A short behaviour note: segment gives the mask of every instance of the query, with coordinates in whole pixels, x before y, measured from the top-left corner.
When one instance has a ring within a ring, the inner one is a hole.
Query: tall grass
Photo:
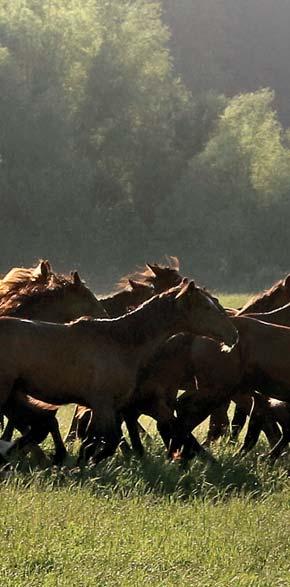
[[[3,587],[148,587],[177,587],[284,587],[290,584],[289,536],[290,510],[290,490],[288,476],[289,457],[284,457],[272,468],[259,460],[259,455],[265,448],[263,439],[249,456],[242,461],[235,454],[236,448],[226,440],[220,441],[212,450],[219,463],[212,465],[195,459],[186,469],[166,461],[164,450],[159,440],[155,437],[153,442],[147,442],[146,449],[147,456],[141,461],[133,458],[127,460],[118,452],[114,458],[94,468],[87,467],[82,470],[75,467],[75,456],[71,455],[65,467],[42,470],[33,467],[29,460],[16,464],[13,470],[0,472],[1,515],[0,520],[0,573]],[[61,409],[59,415],[62,432],[67,430],[72,411],[70,407]],[[244,302],[224,295],[221,299],[225,305],[238,306]],[[206,431],[206,423],[197,429],[197,436],[202,441]],[[142,419],[152,435],[155,431],[154,424],[148,419]],[[45,448],[52,449],[49,442]]]

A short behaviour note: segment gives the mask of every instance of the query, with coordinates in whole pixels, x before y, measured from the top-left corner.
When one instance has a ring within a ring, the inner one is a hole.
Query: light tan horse
[[[172,334],[184,330],[215,338],[230,346],[237,342],[237,332],[223,309],[215,303],[207,292],[195,286],[193,281],[183,287],[176,288],[153,298],[131,313],[116,319],[91,320],[81,319],[71,324],[63,325],[7,318],[0,318],[0,407],[6,402],[13,390],[13,386],[20,383],[29,390],[31,395],[51,403],[60,404],[77,402],[92,408],[93,425],[101,436],[109,442],[102,456],[106,456],[114,450],[119,439],[116,429],[116,414],[124,408],[132,397],[139,368],[146,363],[159,345]]]
[[[0,316],[8,316],[21,317],[59,323],[67,322],[84,315],[89,315],[95,318],[108,317],[102,305],[80,278],[76,271],[67,276],[53,271],[49,262],[41,260],[37,266],[29,268],[21,267],[16,267],[10,270],[0,281]],[[54,412],[54,418],[49,406],[38,403],[38,410],[29,397],[24,394],[20,395],[20,389],[8,408],[4,407],[4,414],[9,418],[9,422],[5,429],[4,438],[11,440],[15,423],[21,432],[28,426],[37,434],[31,434],[37,443],[40,436],[47,436],[42,431],[51,432],[55,441],[56,453],[63,458],[66,452],[59,431],[56,416],[57,406]],[[39,425],[37,430],[37,418],[39,414]],[[48,420],[45,425],[46,415]]]
[[[68,276],[53,272],[48,261],[40,261],[36,267],[28,268],[12,268],[0,281],[0,316],[10,316],[63,323],[78,318],[83,315],[87,315],[97,318],[107,317],[106,311],[91,291],[80,278],[77,271],[73,272]]]

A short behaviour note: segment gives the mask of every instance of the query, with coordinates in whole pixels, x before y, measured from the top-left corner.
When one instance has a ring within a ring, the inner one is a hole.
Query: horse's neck
[[[177,332],[183,330],[184,325],[181,323],[181,319],[178,320],[174,307],[171,301],[162,299],[155,299],[153,302],[147,303],[136,310],[116,320],[114,326],[115,333],[118,339],[124,341],[127,345],[134,346],[134,354],[143,360],[152,355],[161,343]]]
[[[276,298],[275,291],[268,294],[265,291],[264,295],[245,306],[240,312],[240,315],[252,313],[262,313],[269,312],[274,310],[278,307]]]
[[[64,307],[65,311],[61,311],[61,305],[58,300],[50,299],[48,304],[46,300],[40,298],[40,299],[34,301],[33,299],[29,300],[25,303],[14,309],[10,314],[11,316],[19,318],[27,318],[33,320],[49,321],[54,322],[61,323],[67,321],[71,319],[67,311],[66,307]]]
[[[129,296],[130,292],[121,291],[114,294],[110,296],[103,298],[99,298],[99,300],[109,316],[112,318],[120,316],[126,313],[129,303],[130,305]],[[134,299],[131,304],[134,305]]]
[[[288,304],[283,307],[269,312],[259,313],[248,314],[252,318],[269,323],[282,325],[286,326],[290,326],[290,304]]]
[[[258,369],[266,370],[272,360],[276,363],[283,359],[284,351],[287,346],[290,345],[290,328],[280,325],[267,323],[246,317],[238,317],[232,319],[234,324],[238,331],[240,336],[239,345],[242,362],[245,367],[253,366]]]

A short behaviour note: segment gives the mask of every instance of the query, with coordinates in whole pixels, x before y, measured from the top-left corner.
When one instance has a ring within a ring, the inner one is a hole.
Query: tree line
[[[288,232],[290,177],[289,131],[279,122],[274,89],[262,88],[231,94],[223,83],[218,88],[213,82],[207,86],[190,84],[187,65],[177,60],[176,27],[173,23],[173,3],[138,0],[13,0],[0,0],[0,232],[2,255],[0,270],[4,272],[11,265],[30,264],[39,257],[48,258],[60,269],[77,267],[89,276],[99,291],[110,287],[119,276],[139,263],[161,259],[166,254],[178,255],[182,261],[181,269],[211,287],[249,289],[261,287],[288,270]],[[203,64],[211,66],[200,46],[195,52],[191,75],[197,80]],[[196,16],[188,14],[193,24],[198,22]],[[182,8],[192,6],[192,2],[183,2]]]

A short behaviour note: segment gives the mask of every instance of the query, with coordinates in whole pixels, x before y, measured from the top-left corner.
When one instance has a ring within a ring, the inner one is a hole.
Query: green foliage
[[[18,0],[14,2],[3,0],[0,4],[0,194],[1,203],[0,232],[2,249],[9,252],[0,269],[4,272],[8,265],[31,264],[36,257],[48,257],[59,262],[60,269],[74,264],[95,280],[96,288],[108,289],[119,276],[136,264],[159,258],[164,254],[178,254],[183,262],[183,271],[214,287],[252,289],[253,275],[256,287],[263,287],[288,270],[290,164],[289,133],[283,130],[273,106],[274,94],[269,88],[228,97],[221,93],[225,88],[219,50],[214,54],[215,36],[209,42],[205,34],[213,15],[217,33],[223,31],[226,3],[210,3],[210,12],[205,16],[203,3],[182,3],[179,14],[181,27],[185,17],[184,42],[197,21],[201,27],[194,37],[195,58],[192,62],[193,85],[183,76],[195,94],[190,93],[177,74],[179,61],[174,50],[175,63],[170,52],[172,32],[163,24],[166,17],[176,38],[175,3],[162,3],[163,13],[158,2],[141,0],[103,2],[94,0]],[[214,70],[223,83],[209,86],[203,82]],[[283,251],[276,242],[276,234],[284,236]]]

